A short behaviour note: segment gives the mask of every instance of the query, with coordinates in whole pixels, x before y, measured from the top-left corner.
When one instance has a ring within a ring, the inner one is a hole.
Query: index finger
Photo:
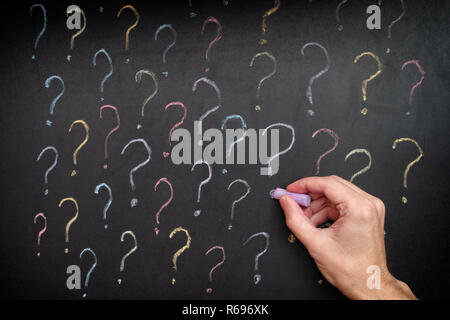
[[[286,189],[291,192],[301,193],[305,193],[322,194],[328,198],[330,202],[334,205],[345,202],[348,203],[354,202],[355,197],[362,197],[359,194],[349,187],[332,176],[327,177],[310,177],[301,179],[291,184]]]

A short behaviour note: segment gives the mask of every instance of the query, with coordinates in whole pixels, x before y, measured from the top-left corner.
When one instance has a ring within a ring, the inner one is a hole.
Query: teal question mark
[[[32,12],[33,8],[38,7],[42,9],[44,21],[43,22],[43,26],[40,32],[35,41],[34,47],[35,51],[36,51],[38,43],[41,37],[42,37],[46,30],[47,26],[47,16],[45,7],[41,4],[35,4],[30,7],[30,14],[32,17]],[[34,53],[32,56],[33,61],[35,58],[36,60],[36,57]]]
[[[58,75],[54,75],[46,79],[45,83],[45,87],[50,89],[50,85],[53,80],[56,79],[60,81],[62,85],[62,90],[59,94],[59,95],[55,97],[50,106],[50,115],[53,115],[54,113],[54,109],[57,101],[61,98],[65,91],[65,87],[63,79],[59,76]],[[47,120],[46,123],[49,126],[51,126],[53,121]]]
[[[90,252],[94,257],[95,261],[93,265],[91,267],[87,274],[85,282],[85,287],[88,287],[88,284],[90,276],[95,267],[96,267],[97,263],[97,257],[95,253],[89,248],[85,248],[80,254],[80,259],[82,259],[83,254],[86,252]],[[87,294],[85,292],[83,295],[83,298],[85,298]]]

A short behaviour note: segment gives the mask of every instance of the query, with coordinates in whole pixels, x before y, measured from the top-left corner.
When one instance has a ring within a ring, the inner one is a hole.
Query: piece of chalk
[[[276,188],[275,190],[271,190],[270,193],[271,198],[274,199],[278,200],[283,196],[288,196],[300,205],[304,207],[309,207],[311,202],[311,198],[309,195],[289,192],[285,190],[280,188]]]

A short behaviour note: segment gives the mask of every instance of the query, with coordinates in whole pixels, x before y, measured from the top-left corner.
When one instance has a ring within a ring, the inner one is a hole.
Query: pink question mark
[[[409,99],[409,105],[412,105],[412,96],[416,88],[421,85],[424,79],[424,77],[425,73],[418,60],[411,60],[407,61],[402,65],[402,69],[403,71],[405,67],[410,64],[415,64],[421,74],[421,78],[412,88],[410,92]],[[410,114],[409,110],[406,114],[406,115],[410,115]]]
[[[39,232],[38,236],[38,240],[37,243],[39,247],[40,245],[40,241],[42,234],[46,231],[47,227],[47,219],[43,213],[38,213],[34,218],[34,223],[36,223],[37,218],[40,217],[43,219],[44,219],[45,224],[43,229]],[[40,256],[40,252],[39,253],[38,251],[37,256]]]
[[[209,60],[209,53],[212,47],[215,43],[221,39],[222,35],[222,27],[219,21],[215,18],[210,16],[204,21],[201,32],[201,35],[204,35],[205,28],[208,23],[212,22],[216,24],[217,26],[217,36],[210,42],[205,54],[206,58],[206,60]],[[205,70],[207,73],[209,70],[208,66]]]
[[[156,222],[158,226],[160,224],[159,219],[160,214],[163,209],[173,200],[173,189],[171,184],[168,180],[167,178],[160,178],[156,183],[154,187],[154,190],[155,192],[158,186],[161,182],[165,182],[169,186],[171,195],[167,202],[162,205],[156,214]],[[159,230],[156,226],[154,229],[154,230],[157,236],[158,236],[159,232]]]
[[[320,132],[325,132],[329,134],[333,138],[335,142],[333,147],[328,151],[323,154],[318,158],[317,163],[316,162],[317,168],[316,175],[318,175],[320,171],[320,161],[328,154],[334,151],[337,147],[339,142],[339,138],[337,134],[331,130],[329,129],[324,128],[317,130],[312,136],[312,138],[316,138],[314,137]]]
[[[117,126],[111,130],[108,134],[105,139],[105,148],[104,146],[105,152],[105,160],[104,169],[106,169],[109,167],[108,166],[106,162],[108,158],[108,149],[107,147],[109,138],[111,135],[113,133],[119,129],[120,125],[120,117],[117,108],[111,105],[105,105],[100,108],[100,119],[103,120],[102,113],[102,111],[106,108],[111,108],[115,113],[116,114]]]
[[[223,264],[225,261],[226,257],[224,247],[220,246],[215,246],[211,248],[204,254],[207,255],[212,251],[215,250],[222,250],[223,260],[216,265],[210,270],[209,275],[210,282],[212,282],[212,275],[213,271]],[[207,288],[206,291],[207,293],[211,293],[212,292],[212,288]]]
[[[181,121],[177,122],[171,129],[169,133],[169,145],[171,145],[171,137],[174,130],[182,124],[186,118],[187,113],[187,109],[186,108],[182,102],[172,102],[165,106],[165,110],[166,110],[170,107],[176,105],[180,106],[184,111],[183,117],[182,117]],[[166,158],[171,154],[168,152],[163,152],[163,156]]]

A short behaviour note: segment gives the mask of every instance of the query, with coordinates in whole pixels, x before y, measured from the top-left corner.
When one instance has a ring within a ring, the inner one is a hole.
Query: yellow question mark
[[[395,140],[392,147],[395,150],[398,143],[403,142],[410,142],[414,143],[419,151],[420,155],[413,161],[408,164],[404,172],[403,184],[404,188],[408,189],[407,184],[407,176],[409,172],[409,171],[414,164],[418,163],[423,156],[423,150],[415,140],[410,138],[400,138],[396,140]],[[405,205],[407,202],[407,198],[403,196],[402,197],[402,201]]]
[[[136,22],[131,26],[127,29],[126,33],[125,46],[125,48],[126,52],[129,48],[129,35],[132,29],[133,29],[138,25],[140,18],[140,16],[138,12],[133,6],[129,5],[126,5],[120,9],[117,15],[118,18],[121,14],[123,10],[128,9],[132,10],[134,13],[136,17]],[[130,60],[128,57],[127,62],[127,64]]]
[[[388,39],[392,38],[391,37],[391,29],[393,25],[402,19],[405,14],[405,11],[404,0],[399,0],[401,1],[402,11],[401,15],[398,18],[391,22],[391,23],[388,27]],[[390,48],[387,48],[386,53],[390,53]],[[381,5],[382,0],[379,0],[379,5]]]
[[[372,162],[372,157],[370,153],[367,149],[355,149],[353,150],[347,154],[344,161],[346,161],[353,155],[358,153],[362,153],[366,155],[367,156],[369,160],[368,165],[359,171],[353,174],[350,179],[350,182],[353,182],[355,178],[362,174],[366,172],[371,168]]]
[[[275,0],[274,3],[274,7],[272,8],[266,12],[264,14],[262,18],[262,34],[264,37],[265,32],[267,31],[266,18],[276,12],[280,7],[280,0]],[[268,41],[262,38],[259,43],[260,43],[260,45],[266,44]]]
[[[75,124],[81,124],[84,126],[86,133],[85,139],[84,140],[76,149],[73,154],[73,162],[75,167],[77,164],[77,154],[82,147],[86,144],[89,138],[89,128],[86,122],[82,120],[75,120],[71,125],[69,129],[69,134]],[[71,176],[75,176],[77,173],[75,169],[74,169],[71,174]]]
[[[144,117],[144,110],[147,103],[157,94],[158,90],[158,80],[156,75],[153,71],[143,69],[138,71],[135,76],[136,83],[140,83],[144,74],[150,76],[153,80],[155,87],[155,89],[151,96],[145,99],[145,100],[142,106],[141,113],[141,117]],[[139,129],[143,126],[140,124],[138,124],[137,129]]]
[[[169,236],[170,239],[178,232],[182,231],[183,232],[186,234],[187,240],[186,244],[174,254],[172,260],[175,271],[177,271],[177,260],[180,255],[186,250],[189,249],[191,241],[191,238],[188,231],[185,229],[181,227],[178,227],[171,232]],[[175,278],[172,278],[172,286],[176,282]]]
[[[74,217],[66,224],[65,233],[65,242],[68,243],[69,243],[69,230],[74,221],[78,218],[78,214],[79,210],[78,204],[75,198],[69,197],[71,198],[65,198],[60,201],[59,206],[60,208],[64,202],[69,201],[73,202],[76,208],[76,213]],[[69,250],[68,248],[65,248],[65,253],[67,254]]]
[[[125,267],[125,261],[133,252],[137,250],[137,242],[135,234],[134,235],[133,231],[125,231],[121,236],[121,242],[124,242],[124,236],[128,234],[129,235],[134,239],[135,246],[126,254],[125,254],[121,260],[120,269],[120,270],[122,273]],[[119,278],[118,280],[118,284],[121,284],[122,280],[122,279]]]
[[[262,53],[257,53],[252,59],[250,65],[250,67],[254,67],[253,66],[255,59],[261,56],[266,56],[272,60],[274,65],[273,71],[268,75],[262,78],[259,82],[257,89],[257,98],[259,101],[260,97],[260,91],[262,83],[266,80],[270,78],[275,75],[277,67],[276,59],[274,56],[267,52],[260,52]],[[257,105],[255,108],[256,111],[260,111],[261,109],[260,105]]]
[[[84,31],[86,27],[86,17],[84,11],[80,8],[78,7],[73,9],[75,10],[73,11],[77,11],[82,15],[84,23],[82,28],[71,37],[70,45],[70,49],[73,50],[74,46],[74,42],[75,38],[82,34]],[[69,61],[71,60],[71,56],[70,53],[67,57],[67,60]]]
[[[362,81],[362,89],[363,101],[367,101],[367,88],[368,82],[369,82],[379,75],[382,71],[382,65],[380,59],[376,55],[371,52],[363,52],[354,59],[354,63],[357,63],[362,56],[368,55],[375,59],[378,65],[378,71],[367,79]],[[366,115],[368,111],[365,107],[361,110],[362,115]]]

